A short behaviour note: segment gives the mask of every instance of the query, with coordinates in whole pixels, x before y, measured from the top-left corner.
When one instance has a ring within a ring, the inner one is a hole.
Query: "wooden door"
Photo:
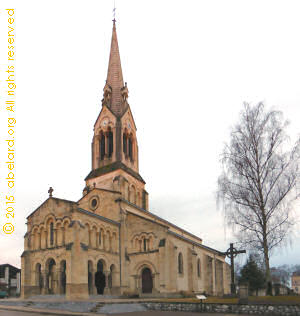
[[[148,268],[144,268],[142,272],[142,292],[145,293],[152,293],[153,283],[151,270]]]

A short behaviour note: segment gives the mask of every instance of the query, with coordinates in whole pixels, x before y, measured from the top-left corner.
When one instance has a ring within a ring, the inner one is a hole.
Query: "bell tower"
[[[124,199],[144,209],[148,209],[148,195],[144,188],[145,182],[139,173],[138,152],[138,144],[136,134],[137,129],[134,120],[128,101],[128,92],[127,83],[124,84],[116,29],[116,23],[114,19],[113,26],[111,44],[109,61],[106,82],[103,91],[102,108],[94,125],[94,134],[92,144],[92,170],[85,179],[86,183],[84,195],[93,187],[111,190],[120,191]]]

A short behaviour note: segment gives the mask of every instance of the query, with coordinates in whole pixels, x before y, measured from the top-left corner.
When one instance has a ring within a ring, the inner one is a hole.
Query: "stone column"
[[[106,132],[105,135],[105,158],[108,158],[108,143],[109,137],[108,136],[108,132]]]
[[[95,285],[95,273],[94,268],[91,273],[92,273],[92,277],[91,280],[92,278],[92,282],[91,291],[92,289],[91,294],[93,295],[97,295],[97,289]]]
[[[42,292],[41,294],[43,295],[48,294],[48,290],[47,277],[47,270],[41,270],[42,282],[42,288],[41,292]]]
[[[84,247],[82,247],[82,243],[85,239],[86,235],[86,229],[80,222],[75,220],[71,228],[69,228],[68,234],[71,234],[71,238],[73,242],[71,249],[67,251],[69,255],[67,261],[67,277],[66,298],[71,300],[76,299],[86,299],[89,297],[88,288],[88,250]]]
[[[40,250],[41,248],[41,234],[39,231],[37,234],[38,241],[37,244],[37,249]]]
[[[61,271],[62,273],[61,269],[57,268],[56,271],[55,275],[56,283],[56,289],[55,294],[60,294],[61,296],[62,292],[62,288],[61,275]]]
[[[102,294],[107,295],[111,294],[110,293],[110,290],[108,285],[109,285],[108,279],[110,271],[103,271],[103,272],[105,276],[105,284],[104,293]]]
[[[55,227],[54,232],[54,247],[57,247],[58,245],[57,238],[58,240],[58,231]]]
[[[61,227],[62,233],[62,246],[65,246],[65,228],[63,227]]]
[[[47,230],[44,230],[45,240],[45,247],[47,250],[48,246],[48,237]]]
[[[216,295],[216,260],[215,255],[213,259],[212,257],[212,269],[213,285],[213,295]]]
[[[99,232],[96,232],[96,247],[98,250],[99,246]]]
[[[138,294],[141,294],[142,292],[142,279],[141,275],[137,275],[136,277],[137,287]]]

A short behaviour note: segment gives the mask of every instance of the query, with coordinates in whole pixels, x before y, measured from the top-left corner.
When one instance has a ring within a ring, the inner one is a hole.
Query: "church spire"
[[[127,98],[128,94],[127,85],[124,86],[122,70],[119,49],[118,44],[115,19],[113,21],[113,29],[112,34],[110,54],[109,61],[106,84],[104,88],[104,95],[103,104],[107,105],[111,109],[113,113],[117,115],[121,115],[126,107],[127,103]]]

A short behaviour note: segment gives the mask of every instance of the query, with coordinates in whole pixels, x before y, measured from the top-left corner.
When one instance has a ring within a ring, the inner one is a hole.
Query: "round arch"
[[[104,272],[106,271],[106,262],[103,260],[105,259],[99,259],[97,262],[97,268],[95,274],[95,285],[97,289],[97,294],[102,295],[104,294],[104,289],[106,285],[106,277]]]

